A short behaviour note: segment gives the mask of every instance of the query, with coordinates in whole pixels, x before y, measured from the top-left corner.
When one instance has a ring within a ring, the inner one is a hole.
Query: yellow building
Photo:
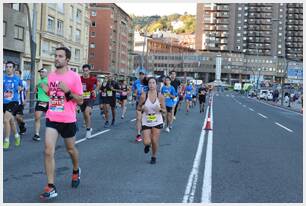
[[[81,71],[81,66],[88,62],[88,49],[89,29],[90,21],[88,4],[73,3],[75,4],[62,3],[43,4],[29,4],[32,27],[36,30],[35,34],[36,46],[36,65],[35,69],[37,72],[40,68],[45,67],[50,71],[55,69],[54,64],[54,56],[56,47],[65,46],[71,50],[71,59],[69,63],[69,67],[76,69],[77,71]],[[26,32],[25,51],[21,61],[21,69],[23,69],[25,79],[31,78],[30,73],[31,63],[29,33],[27,28]],[[33,10],[36,15],[36,24],[33,25]],[[35,80],[40,77],[35,71]]]

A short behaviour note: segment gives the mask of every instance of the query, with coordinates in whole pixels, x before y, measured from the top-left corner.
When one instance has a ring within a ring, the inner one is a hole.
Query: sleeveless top
[[[142,117],[142,125],[150,127],[153,127],[158,125],[163,124],[163,120],[162,115],[159,110],[157,113],[154,108],[160,104],[158,96],[157,95],[156,99],[154,103],[151,102],[149,98],[149,94],[146,95],[148,95],[146,100],[144,106],[148,112],[143,112]]]
[[[127,95],[128,90],[127,85],[122,85],[121,84],[120,89],[123,90],[120,94],[121,98],[122,97],[128,96]]]

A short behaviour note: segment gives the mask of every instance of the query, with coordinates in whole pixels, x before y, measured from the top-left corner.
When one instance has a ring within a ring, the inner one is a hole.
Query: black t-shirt
[[[180,85],[181,84],[179,80],[175,79],[172,81],[171,80],[171,85],[174,87],[176,92],[178,91],[178,88]]]
[[[207,91],[206,88],[200,87],[198,90],[199,97],[205,97]]]
[[[114,91],[110,88],[117,89],[119,89],[119,87],[118,83],[112,80],[112,81],[103,82],[100,88],[101,92],[101,96],[104,97],[111,97],[115,98],[116,96],[116,91]]]

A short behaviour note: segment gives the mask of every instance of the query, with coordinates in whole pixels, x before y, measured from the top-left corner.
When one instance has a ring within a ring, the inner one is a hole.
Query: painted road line
[[[264,115],[260,113],[256,113],[261,116],[262,116],[262,117],[267,119],[268,118]]]
[[[246,107],[246,105],[243,105],[243,107]]]
[[[104,130],[95,134],[90,136],[88,139],[94,138],[94,137],[107,132],[111,130],[109,129],[105,130]]]
[[[129,120],[132,122],[136,121],[136,117],[135,119]]]
[[[206,151],[206,155],[204,171],[203,182],[202,189],[201,202],[204,203],[211,203],[211,199],[212,177],[212,152],[213,146],[213,130],[210,130],[208,133],[207,146]],[[213,102],[212,100],[211,113],[211,124],[213,128]]]
[[[275,124],[281,127],[290,132],[294,132],[290,129],[289,129],[286,127],[277,122],[275,122]]]
[[[185,191],[184,196],[182,202],[184,203],[188,203],[192,201],[193,201],[195,192],[196,190],[196,185],[198,180],[198,176],[199,168],[201,161],[201,159],[203,148],[205,137],[206,132],[205,127],[207,120],[208,116],[208,112],[210,107],[208,105],[206,112],[206,114],[203,126],[201,130],[201,132],[197,149],[195,157],[193,163],[192,169],[189,176]]]
[[[82,138],[84,139],[81,139],[75,142],[75,144],[82,143],[80,142],[86,141],[86,138]]]
[[[254,111],[254,109],[250,108],[249,109],[250,111]]]

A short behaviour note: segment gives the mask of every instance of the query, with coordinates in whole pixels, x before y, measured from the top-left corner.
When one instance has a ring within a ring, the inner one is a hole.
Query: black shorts
[[[119,100],[122,101],[127,99],[127,96],[120,96]]]
[[[48,119],[46,119],[46,127],[48,127],[56,129],[60,135],[64,138],[68,138],[75,137],[76,131],[77,131],[77,127],[75,122],[71,123],[67,123],[53,122]]]
[[[172,112],[172,108],[174,107],[170,107],[166,106],[166,109],[168,113]]]
[[[200,104],[205,103],[206,98],[204,97],[206,96],[199,96],[199,102]]]
[[[47,112],[49,103],[47,102],[37,101],[35,108],[35,111],[40,111]]]
[[[18,102],[14,101],[15,102],[6,103],[8,104],[3,104],[3,112],[5,113],[7,111],[13,114],[14,115],[16,115],[16,111],[18,110]]]
[[[112,107],[115,107],[116,105],[116,98],[114,97],[101,97],[100,100],[100,104],[108,104]]]
[[[24,110],[24,106],[21,104],[19,104],[17,108],[13,114],[14,116],[18,114],[19,115],[24,115],[23,110]]]
[[[163,129],[163,124],[161,124],[151,127],[144,125],[142,125],[142,130],[153,129],[151,128]]]
[[[86,99],[88,100],[84,100],[82,105],[80,105],[81,112],[84,112],[87,106],[92,108],[94,104],[94,101],[96,100],[90,99]]]
[[[139,102],[136,101],[136,111],[139,103]]]
[[[192,95],[193,100],[195,97],[196,99],[196,95]]]

